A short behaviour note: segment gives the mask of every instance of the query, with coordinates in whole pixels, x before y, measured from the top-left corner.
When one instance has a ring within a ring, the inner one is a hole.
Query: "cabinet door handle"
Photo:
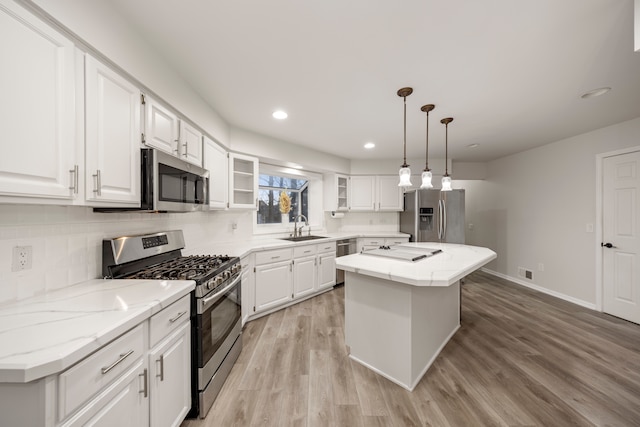
[[[308,250],[304,251],[304,253],[310,253],[311,251],[312,250]]]
[[[174,323],[175,322],[184,315],[186,314],[186,311],[182,311],[184,312],[181,312],[173,318],[169,320],[170,323]]]
[[[101,171],[98,169],[95,174],[92,175],[95,179],[96,188],[93,191],[97,196],[101,196]]]
[[[114,362],[110,365],[101,369],[101,372],[103,375],[106,374],[116,366],[123,361],[129,356],[134,353],[134,350],[130,350],[124,354],[120,354],[120,357]]]
[[[163,381],[164,379],[164,355],[160,355],[160,358],[156,361],[160,363],[160,365],[159,374],[155,375],[158,377],[160,377],[160,381]]]
[[[176,148],[172,151],[177,155],[179,155],[179,139],[175,139],[174,141],[175,145]]]
[[[79,166],[74,164],[74,168],[68,171],[73,175],[72,181],[73,185],[68,188],[72,190],[74,194],[78,194],[78,190],[79,170]]]
[[[140,373],[139,376],[139,377],[143,377],[143,390],[139,391],[139,393],[143,393],[144,398],[148,397],[148,372],[146,367],[141,375]]]
[[[272,256],[271,259],[278,259],[281,257],[279,256]]]
[[[183,156],[186,157],[188,156],[188,147],[187,142],[185,142],[181,145],[184,147],[184,151]]]

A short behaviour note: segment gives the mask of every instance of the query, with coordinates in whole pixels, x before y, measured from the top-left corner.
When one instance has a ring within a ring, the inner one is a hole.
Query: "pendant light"
[[[397,94],[398,96],[403,97],[404,101],[404,152],[403,163],[399,171],[399,175],[400,179],[398,186],[401,187],[407,187],[411,186],[410,175],[411,177],[411,172],[409,166],[406,162],[406,97],[410,95],[413,91],[413,89],[409,87],[398,89]]]
[[[445,124],[446,131],[445,136],[445,173],[442,179],[442,186],[441,191],[451,191],[452,189],[451,182],[451,178],[448,173],[448,124],[453,121],[453,118],[441,118],[441,123]]]
[[[428,104],[421,107],[421,111],[426,112],[427,117],[426,128],[426,161],[425,168],[422,173],[422,182],[420,188],[425,189],[433,188],[432,179],[432,173],[429,167],[428,162],[428,145],[429,123],[429,112],[435,108],[435,104]]]

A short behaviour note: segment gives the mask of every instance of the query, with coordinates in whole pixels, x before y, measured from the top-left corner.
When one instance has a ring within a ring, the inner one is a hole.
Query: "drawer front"
[[[317,249],[316,245],[306,245],[302,246],[298,246],[293,249],[293,257],[296,258],[311,256],[316,254],[317,253]]]
[[[332,252],[336,252],[336,241],[333,241],[329,242],[317,244],[317,252],[319,253]]]
[[[150,322],[150,348],[154,347],[159,342],[173,331],[190,319],[190,301],[191,295],[187,295],[182,298],[168,307],[151,317]]]
[[[58,387],[59,397],[59,420],[64,419],[83,403],[87,401],[119,376],[142,357],[144,352],[144,344],[143,323],[110,343],[59,375]]]
[[[255,265],[260,265],[278,262],[290,260],[292,256],[292,252],[290,248],[285,249],[266,251],[259,252],[255,254]]]
[[[408,237],[398,237],[394,238],[386,238],[385,241],[385,245],[388,246],[400,244],[409,242],[408,241]]]
[[[362,238],[360,244],[360,245],[367,246],[381,246],[385,244],[385,239],[383,238]]]

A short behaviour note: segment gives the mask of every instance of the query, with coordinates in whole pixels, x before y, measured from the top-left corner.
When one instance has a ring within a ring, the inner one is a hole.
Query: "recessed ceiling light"
[[[595,89],[592,90],[587,92],[580,96],[584,99],[596,97],[600,96],[610,91],[612,89],[609,87],[604,87]]]
[[[288,116],[289,115],[285,112],[281,110],[276,110],[278,111],[274,111],[272,115],[275,119],[282,120],[287,118]]]
[[[479,146],[479,144],[478,143],[475,143],[467,145],[467,148],[475,148]]]
[[[375,146],[375,144],[371,142],[367,142],[369,143],[364,144],[364,148],[367,149],[373,149]]]

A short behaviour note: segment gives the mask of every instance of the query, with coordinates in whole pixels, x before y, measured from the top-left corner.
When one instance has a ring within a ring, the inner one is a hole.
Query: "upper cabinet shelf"
[[[258,197],[258,167],[259,163],[257,158],[239,154],[229,153],[229,207],[234,208],[257,209]]]

